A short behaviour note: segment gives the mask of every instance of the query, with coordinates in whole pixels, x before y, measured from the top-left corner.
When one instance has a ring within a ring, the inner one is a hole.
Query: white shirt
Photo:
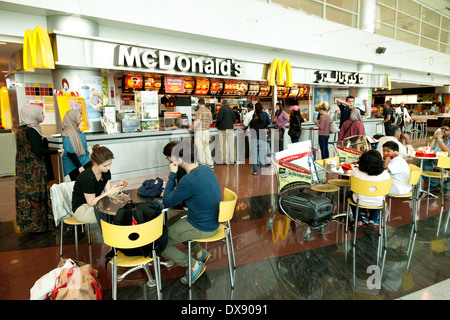
[[[244,122],[244,126],[248,126],[253,117],[254,111],[254,110],[251,111],[246,113],[244,117],[243,124]]]
[[[398,156],[393,158],[390,162],[388,166],[392,179],[393,179],[390,193],[394,195],[400,195],[409,193],[411,191],[411,187],[409,183],[410,175],[410,171],[408,163],[400,156]]]
[[[364,172],[360,171],[358,167],[354,167],[352,176],[362,180],[369,181],[384,181],[392,179],[390,175],[385,169],[380,175],[375,176],[371,176]],[[357,195],[355,192],[353,195],[353,199],[356,203],[358,196],[359,198],[359,202],[360,206],[372,206],[370,207],[382,206],[383,196],[371,196]]]

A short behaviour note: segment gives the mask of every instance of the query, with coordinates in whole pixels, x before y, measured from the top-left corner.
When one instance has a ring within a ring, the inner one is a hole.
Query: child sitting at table
[[[390,174],[384,169],[383,162],[381,155],[377,150],[370,150],[362,154],[358,162],[358,165],[354,167],[352,176],[362,180],[371,181],[386,181],[391,179]],[[382,206],[383,197],[358,195],[350,191],[350,195],[356,204],[356,202],[359,196],[359,206],[375,207]],[[365,234],[372,234],[374,230],[375,226],[378,222],[380,210],[378,209],[368,209],[369,215],[368,224],[365,230]],[[363,222],[360,208],[357,218],[357,226],[362,226]],[[354,217],[356,216],[356,206],[350,206]]]
[[[409,183],[410,175],[410,170],[408,164],[402,156],[401,158],[399,151],[399,147],[397,143],[392,141],[389,141],[383,144],[383,155],[384,167],[390,174],[393,180],[392,183],[390,194],[395,195],[400,195],[409,193],[411,191],[411,187]]]

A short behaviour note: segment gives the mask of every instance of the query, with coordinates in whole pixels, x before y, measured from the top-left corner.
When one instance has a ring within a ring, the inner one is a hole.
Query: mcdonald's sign
[[[54,58],[50,39],[48,33],[46,29],[42,27],[36,26],[35,30],[26,30],[24,35],[23,50],[23,65],[24,71],[34,72],[35,68],[54,69],[55,67]]]
[[[278,80],[276,81],[278,85],[283,85],[286,87],[292,87],[292,76],[290,64],[288,60],[285,60],[281,63],[279,59],[277,58],[272,61],[269,71],[268,84],[268,85],[273,86],[275,85],[275,80]],[[284,74],[286,74],[286,78],[284,81]]]

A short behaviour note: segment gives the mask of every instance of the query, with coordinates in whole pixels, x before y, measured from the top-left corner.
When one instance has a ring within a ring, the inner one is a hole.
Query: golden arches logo
[[[24,71],[29,71],[33,72],[37,68],[54,69],[55,67],[54,58],[50,39],[48,33],[46,29],[42,27],[36,26],[35,30],[26,30],[24,35],[23,50],[23,65]]]
[[[278,58],[273,60],[270,66],[269,72],[268,83],[271,87],[275,85],[275,79],[278,85],[283,85],[287,87],[292,87],[292,77],[291,68],[290,64],[288,60],[284,60],[282,63]],[[284,79],[284,74],[286,74],[286,79]]]

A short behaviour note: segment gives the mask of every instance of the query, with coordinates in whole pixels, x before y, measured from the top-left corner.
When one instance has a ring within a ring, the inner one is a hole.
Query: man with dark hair
[[[220,109],[217,118],[217,127],[219,131],[219,142],[221,151],[222,159],[217,163],[223,164],[225,163],[230,164],[235,162],[234,141],[234,122],[235,118],[233,110],[229,107],[228,101],[223,101],[222,107]],[[228,153],[226,152],[228,148]],[[229,154],[229,157],[226,156]]]
[[[393,113],[396,112],[393,108],[392,110],[392,104],[390,100],[386,100],[384,104],[384,109],[383,113],[384,119],[383,121],[377,124],[377,125],[381,125],[383,124],[385,128],[385,132],[387,135],[388,129],[391,125],[392,117],[393,117]]]
[[[406,133],[401,133],[400,126],[392,125],[387,128],[386,132],[386,136],[380,137],[377,150],[383,155],[383,146],[387,141],[392,141],[398,144],[400,156],[405,157],[410,157],[414,156],[414,152],[409,135],[405,134]],[[404,141],[405,145],[401,142]]]
[[[209,127],[212,121],[212,114],[210,110],[205,107],[205,101],[202,97],[198,101],[198,109],[195,115],[194,120],[193,129],[194,127],[194,143],[197,150],[197,157],[201,165],[202,164],[207,165],[212,168],[214,167],[214,163],[212,159],[211,152],[209,145],[210,141],[210,136]]]
[[[188,271],[186,276],[180,280],[185,284],[194,283],[203,273],[206,269],[205,265],[206,261],[210,258],[211,254],[203,250],[198,243],[193,244],[192,249],[195,254],[195,258],[191,257],[191,253],[187,253],[182,251],[177,248],[178,244],[185,243],[189,240],[203,238],[207,238],[214,235],[219,225],[218,218],[219,206],[221,199],[221,189],[218,180],[216,176],[210,167],[193,162],[189,152],[192,156],[192,148],[189,139],[177,144],[168,146],[166,152],[171,155],[167,158],[171,161],[170,168],[170,172],[163,196],[163,205],[167,208],[173,207],[184,201],[188,209],[187,214],[181,214],[168,221],[168,241],[167,246],[161,255],[165,258],[172,261],[181,266],[187,267],[191,258],[192,272],[192,279],[188,279]],[[185,169],[186,173],[176,184],[177,173],[180,168]]]
[[[444,119],[440,128],[435,132],[433,137],[430,143],[430,146],[434,153],[441,151],[450,153],[450,119]],[[437,160],[425,160],[423,164],[423,171],[430,171],[437,167]],[[430,183],[430,189],[435,189],[439,188],[439,182],[437,179],[424,177],[424,180],[428,183]],[[449,195],[450,189],[450,182],[446,181],[444,184],[444,188],[446,191],[446,195]]]
[[[351,95],[347,96],[345,101],[339,98],[336,99],[336,103],[340,110],[340,123],[339,127],[341,128],[344,122],[350,119],[350,115],[352,110],[353,110],[355,101],[355,97]],[[368,109],[367,100],[363,100],[363,102],[365,106],[365,110],[358,108],[360,111],[360,115],[362,116],[368,113]]]
[[[389,141],[383,144],[383,155],[384,167],[390,174],[393,180],[390,192],[390,194],[395,195],[402,195],[407,194],[411,191],[411,187],[409,183],[410,175],[410,171],[408,163],[400,156],[399,149],[399,145],[393,141]]]

